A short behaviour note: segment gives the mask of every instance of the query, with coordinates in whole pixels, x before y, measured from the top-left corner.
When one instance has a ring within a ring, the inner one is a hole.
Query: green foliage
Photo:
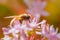
[[[0,4],[0,17],[2,17],[9,16],[14,14],[11,10],[11,9],[4,5]]]

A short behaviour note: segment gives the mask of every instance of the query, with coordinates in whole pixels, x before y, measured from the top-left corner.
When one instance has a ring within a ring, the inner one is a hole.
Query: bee
[[[24,20],[28,20],[32,17],[31,16],[30,14],[20,14],[22,15],[13,16],[3,17],[6,18],[13,18],[10,23],[11,26],[15,20],[19,20],[21,22]]]

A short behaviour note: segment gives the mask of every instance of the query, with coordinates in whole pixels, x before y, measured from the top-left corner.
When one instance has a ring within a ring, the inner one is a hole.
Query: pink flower
[[[52,24],[50,27],[48,23],[46,26],[46,23],[44,27],[44,24],[42,28],[42,33],[41,34],[46,37],[49,39],[47,40],[54,40],[52,39],[56,40],[60,39],[60,33],[58,33],[58,28],[56,28],[56,31],[53,26]],[[59,36],[58,37],[58,35],[59,35]]]
[[[42,15],[47,16],[48,15],[48,11],[47,13],[44,9],[46,5],[47,2],[46,1],[38,0],[24,0],[27,6],[28,6],[27,13],[28,13],[34,16],[34,18],[35,16],[38,21],[39,19]]]
[[[2,28],[4,36],[4,37],[0,39],[2,40],[12,40],[12,38],[8,36],[9,32],[8,34],[9,28]]]
[[[44,20],[38,23],[36,18],[32,18],[34,19],[29,20],[31,21],[27,20],[23,20],[21,24],[19,21],[20,20],[14,20],[12,24],[11,25],[10,24],[11,28],[3,28],[4,36],[5,34],[4,39],[6,37],[10,37],[8,36],[11,32],[13,36],[13,40],[18,40],[19,35],[20,36],[20,40],[31,40],[35,39],[38,40],[39,39],[37,35],[40,35],[44,37],[40,38],[40,40],[43,40],[45,36],[48,40],[54,40],[52,39],[56,40],[60,40],[60,33],[58,33],[58,28],[56,28],[56,31],[53,26],[54,25],[48,26],[50,25],[46,23],[46,20]],[[28,31],[33,31],[34,29],[37,30],[35,29],[40,28],[42,30],[40,31],[34,31],[36,32],[32,34],[30,38],[29,37],[27,30]],[[17,34],[20,32],[20,35]],[[39,25],[40,25],[40,26],[39,27]]]
[[[2,28],[3,32],[4,35],[8,35],[9,28]]]
[[[12,40],[12,38],[8,36],[3,36],[5,37],[0,40]]]

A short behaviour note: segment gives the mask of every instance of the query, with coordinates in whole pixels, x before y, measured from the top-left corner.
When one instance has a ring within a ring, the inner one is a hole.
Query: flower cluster
[[[44,20],[39,23],[37,23],[35,18],[34,17],[31,21],[27,20],[22,21],[22,23],[19,22],[19,20],[15,20],[11,28],[2,28],[4,33],[4,38],[0,39],[3,40],[54,40],[52,39],[56,40],[60,40],[60,33],[58,33],[58,28],[56,28],[56,31],[53,26],[53,25],[50,26],[47,22],[46,24],[46,20]],[[13,36],[8,36],[11,35]]]
[[[38,22],[40,16],[41,17],[43,14],[44,16],[48,15],[46,11],[44,9],[46,5],[46,1],[44,0],[24,0],[24,1],[28,7],[27,12],[28,13],[33,16],[33,17],[28,20],[22,20],[21,22],[20,16],[21,18],[21,14],[18,18],[18,16],[15,17],[11,16],[10,18],[14,17],[13,18],[13,19],[10,23],[9,28],[2,28],[4,36],[5,37],[0,39],[2,40],[60,40],[60,33],[58,33],[58,28],[56,28],[56,31],[53,26],[54,25],[50,25],[45,21],[47,20],[43,20],[40,22]],[[7,18],[9,18],[8,16]]]

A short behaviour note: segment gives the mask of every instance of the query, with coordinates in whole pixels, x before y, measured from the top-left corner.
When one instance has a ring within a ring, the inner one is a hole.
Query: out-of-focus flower
[[[9,28],[2,28],[3,32],[4,35],[8,35]]]
[[[47,13],[44,9],[46,5],[47,2],[46,1],[38,0],[24,0],[27,6],[28,6],[27,13],[28,13],[34,16],[34,18],[35,16],[38,21],[39,19],[42,15],[47,16],[48,15],[48,11]]]
[[[9,28],[2,28],[4,36],[5,37],[0,40],[12,40],[11,36],[10,38],[8,34],[9,34],[8,32],[9,30]]]
[[[48,40],[53,40],[54,39],[54,40],[57,40],[60,39],[60,37],[59,36],[60,36],[60,33],[58,33],[58,28],[56,28],[56,30],[54,29],[53,25],[49,26],[49,24],[46,24],[46,23],[43,25],[43,27],[42,27],[42,33],[41,34],[49,39]],[[44,25],[46,25],[44,26]],[[42,24],[41,25],[42,25]],[[59,35],[59,36],[58,36]]]
[[[58,28],[56,28],[56,30],[54,29],[53,25],[52,26],[50,26],[50,28],[48,28],[49,29],[49,31],[48,30],[45,30],[48,31],[48,33],[46,32],[45,36],[46,35],[46,36],[49,40],[53,40],[54,39],[54,40],[57,40],[60,39],[60,37],[59,38],[60,34],[58,33]],[[59,36],[58,36],[59,35]]]
[[[12,38],[8,36],[3,36],[5,37],[0,40],[12,40]]]
[[[43,39],[45,39],[45,37],[49,40],[54,40],[52,39],[56,40],[60,40],[60,33],[58,33],[58,28],[56,28],[56,31],[53,26],[54,25],[49,26],[49,24],[46,24],[46,20],[42,20],[44,21],[40,22],[41,24],[40,28],[41,26],[41,31],[36,31],[36,34],[43,36],[42,40]],[[58,37],[58,35],[59,35],[59,36]]]
[[[9,35],[11,32],[13,36],[13,40],[18,40],[18,39],[19,35],[21,37],[19,39],[22,40],[35,40],[33,39],[38,40],[54,40],[52,39],[56,40],[60,40],[60,33],[58,33],[58,28],[55,30],[52,24],[50,27],[49,24],[46,23],[46,20],[44,20],[39,23],[37,22],[35,18],[33,18],[33,20],[29,22],[29,20],[23,20],[21,24],[19,21],[20,20],[16,20],[14,21],[12,26],[14,26],[8,29],[9,28],[3,28],[4,34],[5,35],[4,38],[4,40],[7,36],[9,40],[10,40],[8,35]],[[33,32],[29,37],[28,32],[28,31],[32,31]],[[37,31],[36,29],[38,29],[39,28],[41,29]],[[41,37],[38,37],[39,34]],[[19,32],[20,34],[21,35],[18,34]],[[7,35],[6,33],[7,31]],[[40,25],[40,26],[39,27],[39,25]]]

